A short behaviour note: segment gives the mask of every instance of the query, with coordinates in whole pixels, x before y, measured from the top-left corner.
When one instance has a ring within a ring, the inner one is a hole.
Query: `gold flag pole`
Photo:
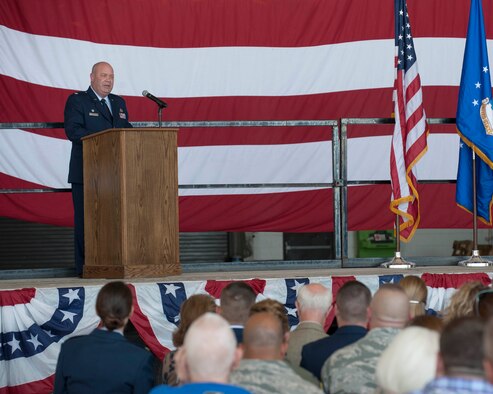
[[[476,155],[474,149],[472,149],[472,163],[473,195],[473,246],[472,255],[469,259],[460,261],[458,264],[459,266],[476,267],[484,267],[493,265],[492,261],[484,259],[480,256],[478,248],[477,236],[478,232],[477,219],[477,205],[476,164]]]
[[[396,239],[396,249],[395,254],[392,260],[381,264],[380,267],[384,268],[388,268],[407,269],[415,267],[415,263],[407,261],[401,256],[400,243],[400,230],[399,215],[396,215],[395,229]]]

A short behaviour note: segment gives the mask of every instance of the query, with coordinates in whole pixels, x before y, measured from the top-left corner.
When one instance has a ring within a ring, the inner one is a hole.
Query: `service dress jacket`
[[[124,99],[119,96],[112,94],[108,95],[111,106],[112,114],[107,114],[103,107],[101,102],[96,95],[90,86],[86,91],[82,91],[74,93],[68,97],[65,107],[64,114],[64,122],[65,132],[72,145],[68,179],[68,183],[83,183],[83,154],[81,138],[111,128],[131,128],[132,126],[128,120],[128,111]]]
[[[137,346],[130,342],[120,333],[99,329],[95,329],[90,335],[74,337],[68,340],[62,345],[56,368],[54,388],[54,394],[142,394],[147,394],[152,388],[154,384],[154,358],[150,352]]]

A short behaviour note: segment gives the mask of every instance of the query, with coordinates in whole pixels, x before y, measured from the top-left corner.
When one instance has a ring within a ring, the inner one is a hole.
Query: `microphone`
[[[167,104],[165,102],[158,98],[153,95],[146,90],[145,89],[142,93],[143,96],[148,98],[153,101],[159,106],[162,108],[166,108],[167,106]]]

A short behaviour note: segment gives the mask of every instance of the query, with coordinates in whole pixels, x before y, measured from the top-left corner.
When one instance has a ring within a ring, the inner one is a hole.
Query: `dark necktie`
[[[108,107],[105,99],[101,99],[101,103],[103,108],[102,111],[105,116],[112,121],[113,119],[111,112]]]

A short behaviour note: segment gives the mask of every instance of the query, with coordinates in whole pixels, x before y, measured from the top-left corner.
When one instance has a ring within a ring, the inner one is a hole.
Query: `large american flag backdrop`
[[[113,64],[116,75],[115,93],[125,97],[132,121],[156,121],[156,106],[140,94],[145,89],[168,102],[164,120],[172,121],[291,120],[389,117],[393,111],[392,94],[394,75],[394,18],[392,1],[282,0],[139,0],[92,0],[72,2],[61,0],[4,0],[0,2],[0,122],[62,122],[65,99],[74,91],[88,89],[91,65],[103,59]],[[297,188],[295,184],[332,183],[331,152],[331,130],[323,127],[182,128],[179,134],[179,181],[181,185],[208,184],[289,184],[293,187],[235,188],[180,188],[180,231],[330,231],[332,227],[332,190],[326,187]],[[420,67],[424,104],[428,117],[453,117],[455,112],[470,1],[440,1],[410,0],[408,5]],[[61,129],[0,129],[0,189],[45,188],[66,188],[70,145]],[[389,180],[390,143],[392,130],[387,127],[350,127],[348,146],[348,180]],[[72,225],[72,205],[69,192],[36,194],[0,194],[0,216],[61,225]],[[349,230],[391,228],[395,219],[388,208],[391,192],[389,184],[351,186],[348,192]],[[455,206],[454,184],[420,184],[419,191],[421,206],[421,227],[470,227],[470,216]],[[431,127],[428,153],[416,166],[418,179],[456,179],[458,138],[452,125]],[[493,12],[491,4],[485,4],[485,14]]]
[[[5,291],[0,291],[0,394],[42,394],[51,392],[57,359],[61,343],[72,336],[87,334],[98,326],[99,321],[95,311],[96,297],[101,285],[96,286],[52,288],[33,288]],[[231,281],[204,281],[195,281],[129,284],[134,295],[135,310],[131,320],[141,337],[152,352],[160,359],[173,347],[171,337],[179,322],[180,304],[192,294],[207,293],[218,299],[222,290]],[[403,275],[357,275],[351,276],[314,277],[277,279],[251,279],[247,281],[257,294],[257,301],[267,298],[273,298],[284,304],[292,329],[299,323],[295,303],[297,292],[302,285],[309,283],[321,283],[332,290],[334,299],[339,288],[347,281],[356,279],[368,286],[373,294],[383,283],[398,283]],[[466,274],[434,274],[426,273],[421,276],[428,286],[427,307],[437,312],[444,309],[454,291],[463,283],[470,280],[478,280],[487,285],[491,284],[491,274],[482,273]],[[326,323],[331,322],[333,314]]]

